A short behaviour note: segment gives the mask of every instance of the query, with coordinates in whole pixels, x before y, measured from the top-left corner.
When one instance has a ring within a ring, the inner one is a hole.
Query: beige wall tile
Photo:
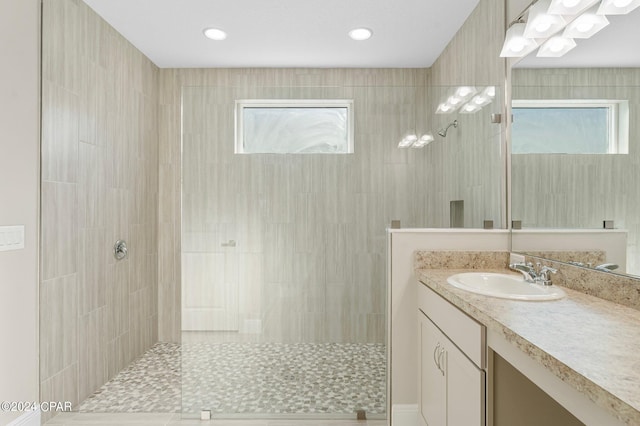
[[[46,280],[75,273],[77,269],[78,243],[77,214],[77,184],[57,183],[43,181],[41,187],[42,209],[41,216],[42,220],[41,241],[41,279]]]
[[[43,61],[42,234],[41,343],[43,348],[42,379],[51,381],[43,385],[52,400],[83,399],[149,346],[157,335],[157,223],[158,217],[157,68],[82,2],[75,0],[45,0],[43,14]],[[131,245],[131,257],[117,264],[112,253],[112,247],[117,238],[126,238]],[[131,344],[131,334],[135,335],[136,346]]]

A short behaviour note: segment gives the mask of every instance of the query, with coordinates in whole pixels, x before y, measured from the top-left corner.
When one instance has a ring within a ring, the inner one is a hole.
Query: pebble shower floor
[[[78,406],[80,412],[181,412],[186,416],[197,416],[202,409],[211,410],[212,414],[266,414],[270,415],[319,414],[325,413],[350,415],[361,409],[372,415],[384,415],[386,405],[386,363],[384,344],[326,343],[194,343],[186,344],[158,343]]]

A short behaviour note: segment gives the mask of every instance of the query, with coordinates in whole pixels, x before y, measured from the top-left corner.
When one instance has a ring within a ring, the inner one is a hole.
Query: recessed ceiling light
[[[213,40],[220,41],[226,39],[227,35],[227,33],[219,29],[215,28],[206,28],[203,32],[206,37]]]
[[[349,36],[354,40],[360,41],[369,39],[372,35],[373,34],[371,30],[366,28],[357,28],[355,29],[354,29],[349,32]]]

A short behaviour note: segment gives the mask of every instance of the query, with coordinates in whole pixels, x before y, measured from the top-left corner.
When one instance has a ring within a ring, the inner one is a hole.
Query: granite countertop
[[[467,269],[419,269],[415,271],[419,280],[491,330],[500,334],[551,372],[623,422],[630,425],[640,425],[640,311],[563,287],[568,296],[560,300],[540,302],[515,301],[478,295],[458,289],[447,283],[447,277],[459,272],[471,272]],[[486,272],[513,273],[507,270],[486,269]]]

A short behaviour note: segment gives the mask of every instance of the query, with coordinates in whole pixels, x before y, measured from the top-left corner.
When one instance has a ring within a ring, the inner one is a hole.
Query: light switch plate
[[[24,225],[17,225],[15,226],[0,226],[0,251],[4,251],[17,250],[24,249],[24,239],[25,229]]]

